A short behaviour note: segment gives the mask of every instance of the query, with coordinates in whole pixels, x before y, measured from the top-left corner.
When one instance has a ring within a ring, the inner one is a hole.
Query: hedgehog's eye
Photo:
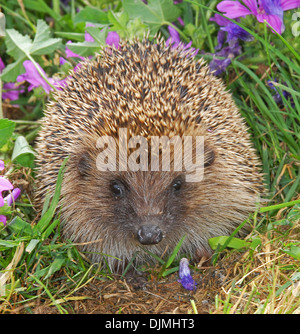
[[[125,193],[125,189],[124,185],[120,182],[119,181],[116,181],[112,182],[111,186],[111,190],[113,194],[116,197],[114,198],[119,198],[123,197]]]
[[[180,179],[174,179],[173,183],[172,184],[172,189],[176,192],[180,191],[182,186],[182,180]]]

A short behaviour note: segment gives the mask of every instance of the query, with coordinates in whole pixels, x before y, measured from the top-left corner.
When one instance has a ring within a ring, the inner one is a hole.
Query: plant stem
[[[213,42],[209,31],[207,22],[204,11],[203,7],[200,6],[200,8],[201,16],[205,31],[206,31],[206,34],[208,39],[208,43],[210,48],[210,52],[213,53],[215,52]]]
[[[283,208],[292,206],[296,204],[300,203],[300,199],[296,200],[290,202],[282,203],[279,204],[266,207],[264,207],[260,208],[260,212],[262,213],[274,210]]]
[[[51,88],[55,91],[58,89],[54,86],[54,85],[50,83],[48,79],[45,75],[41,70],[37,63],[36,62],[32,57],[32,56],[28,54],[28,56],[29,60],[33,63],[38,72],[41,76]]]

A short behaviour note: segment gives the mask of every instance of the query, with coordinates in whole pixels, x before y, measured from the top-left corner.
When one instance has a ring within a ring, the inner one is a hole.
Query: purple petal
[[[58,58],[60,59],[60,65],[62,65],[66,63],[67,61],[62,57]]]
[[[109,31],[106,40],[106,44],[112,46],[116,47],[114,48],[119,48],[120,37],[118,33],[113,31]]]
[[[217,56],[225,57],[230,59],[233,58],[238,55],[241,54],[242,50],[241,46],[240,46],[238,41],[231,41],[228,46],[225,47],[216,53],[214,54]]]
[[[240,3],[237,1],[223,1],[217,5],[217,9],[221,12],[224,12],[224,15],[232,19],[243,16],[247,15],[252,14],[252,12]]]
[[[189,267],[189,263],[187,259],[186,258],[182,258],[180,261],[179,268],[179,278],[181,278],[177,281],[180,282],[185,289],[190,290],[194,290],[197,284],[193,279],[191,275]]]
[[[178,32],[173,27],[169,26],[168,27],[168,28],[170,36],[167,40],[166,43],[166,45],[170,45],[168,44],[171,43],[173,48],[175,48],[179,45],[181,41],[180,40],[180,36]]]
[[[218,32],[217,37],[218,44],[215,49],[217,50],[221,49],[225,41],[226,36],[226,32],[225,31],[220,29]]]
[[[281,34],[284,30],[285,29],[283,23],[283,21],[278,16],[274,15],[268,15],[266,19],[266,20],[274,29],[278,34]]]
[[[179,18],[177,19],[179,23],[183,26],[184,26],[184,22],[182,18],[181,17],[177,17]]]
[[[85,58],[75,53],[68,48],[66,47],[65,51],[67,59],[68,58],[72,57],[76,58],[80,58],[81,60],[85,60]],[[72,41],[69,41],[65,44],[72,44]]]
[[[16,189],[13,189],[11,194],[10,194],[4,198],[4,202],[6,202],[8,206],[11,206],[13,202],[15,202],[20,195],[21,194],[21,190],[18,188],[14,188]]]
[[[279,0],[260,0],[261,5],[265,11],[267,15],[275,15],[283,19],[283,11],[281,7],[281,1]]]
[[[94,42],[94,39],[89,33],[85,32],[85,41],[90,42]],[[91,23],[86,23],[86,27],[94,27],[95,25]]]
[[[229,41],[234,40],[240,39],[245,41],[249,41],[253,40],[253,39],[252,35],[234,23],[231,23],[225,27],[222,27],[221,30],[226,31],[227,31],[227,42],[231,42]]]
[[[0,215],[0,223],[3,223],[4,227],[6,225],[7,219],[4,215]]]
[[[27,61],[24,61],[23,65],[26,71],[25,73],[18,76],[17,79],[18,82],[26,81],[30,84],[28,90],[29,91],[30,91],[34,88],[41,86],[42,86],[47,94],[49,94],[49,93],[52,89],[44,79],[43,79],[33,63],[29,60],[25,60]],[[42,73],[43,73],[46,78],[47,76],[45,72],[38,63],[37,65]]]
[[[16,83],[10,82],[9,83],[5,83],[3,86],[3,91],[2,98],[3,100],[8,99],[12,101],[16,100],[19,98],[19,94],[26,92],[23,85],[17,85]]]
[[[0,160],[0,171],[4,170],[4,166],[5,167],[4,161]]]
[[[5,67],[4,63],[1,57],[0,58],[0,73],[2,73],[2,72]]]
[[[300,0],[281,0],[281,7],[283,10],[284,11],[300,7]]]
[[[278,34],[281,34],[283,29],[283,23],[279,17],[275,15],[259,14],[258,13],[257,18],[258,21],[263,23],[265,19],[270,25],[271,25]]]
[[[227,19],[218,14],[216,14],[208,20],[216,22],[219,26],[226,26],[231,23],[228,19]]]
[[[219,75],[226,70],[226,69],[231,63],[231,59],[229,58],[225,58],[227,59],[213,59],[209,64],[210,71],[213,72],[214,75]]]
[[[85,41],[90,42],[94,42],[94,39],[89,33],[85,32]]]
[[[257,0],[243,0],[244,4],[248,7],[253,15],[257,15],[258,9],[258,7]]]
[[[0,176],[0,194],[4,191],[11,190],[13,189],[13,185],[11,184],[9,180],[5,179],[5,178]]]

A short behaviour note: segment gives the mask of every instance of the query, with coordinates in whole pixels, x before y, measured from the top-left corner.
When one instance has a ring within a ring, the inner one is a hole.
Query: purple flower
[[[94,39],[90,34],[85,31],[85,41],[90,42],[94,42]],[[95,25],[90,23],[86,23],[86,27],[94,27]]]
[[[21,190],[18,188],[16,188],[12,190],[11,194],[7,195],[4,199],[4,202],[7,203],[8,206],[11,206],[13,202],[15,202],[20,195],[21,194]]]
[[[5,67],[5,65],[1,57],[0,58],[0,73],[2,73],[2,72]]]
[[[34,65],[30,60],[25,60],[23,64],[23,65],[25,69],[25,73],[18,76],[17,79],[18,82],[26,81],[30,84],[28,90],[29,91],[37,87],[42,86],[47,94],[49,94],[52,89],[46,82],[42,77]],[[38,65],[40,70],[47,78],[46,74],[39,64]]]
[[[68,58],[72,57],[76,58],[80,58],[81,60],[85,60],[85,58],[75,53],[68,48],[66,47],[65,51],[67,59]],[[72,44],[72,41],[69,41],[65,44]]]
[[[106,44],[112,46],[113,46],[118,49],[119,47],[120,37],[117,32],[111,31],[109,31],[106,40]]]
[[[241,54],[242,53],[242,49],[237,40],[229,43],[229,45],[223,48],[219,51],[214,54],[214,56],[223,57],[225,59],[221,59],[213,58],[209,65],[211,71],[216,75],[218,75],[222,73],[231,63],[232,59]]]
[[[13,185],[10,182],[10,181],[1,176],[0,177],[0,206],[1,208],[4,204],[4,200],[2,196],[2,192],[5,191],[11,190],[13,189]]]
[[[253,36],[243,29],[237,25],[233,23],[232,23],[224,27],[223,27],[220,29],[227,32],[227,42],[231,42],[229,41],[234,40],[240,39],[244,41],[249,41],[253,40]]]
[[[26,92],[23,85],[19,85],[15,83],[11,82],[8,83],[5,83],[3,86],[3,91],[2,98],[3,100],[8,99],[12,101],[16,100],[19,98],[19,94]]]
[[[178,31],[176,31],[173,27],[169,26],[168,27],[168,28],[170,36],[167,40],[166,43],[167,47],[170,44],[172,44],[172,48],[177,48],[181,42],[180,37]]]
[[[197,284],[193,279],[191,275],[189,267],[189,263],[187,259],[186,258],[182,258],[180,261],[179,268],[179,278],[178,282],[181,283],[184,288],[188,290],[193,290],[195,289]]]
[[[231,64],[231,60],[228,58],[224,59],[214,59],[210,62],[209,66],[211,71],[217,76],[219,75],[226,70],[227,67]]]
[[[243,3],[248,7],[246,7],[238,1],[222,1],[217,5],[217,9],[229,18],[233,19],[244,16],[249,15],[254,15],[259,22],[264,22],[265,19],[274,29],[274,30],[280,34],[284,31],[285,28],[283,22],[283,11],[284,11],[300,7],[300,0],[259,0],[257,3],[257,0],[243,0]]]
[[[44,90],[48,95],[53,89],[45,80],[40,74],[34,64],[29,60],[25,60],[23,64],[23,65],[25,69],[25,73],[18,76],[17,79],[18,82],[26,81],[30,84],[28,88],[28,92],[35,88],[42,86]],[[65,84],[64,79],[60,81],[52,78],[47,77],[46,73],[45,72],[39,64],[37,64],[40,70],[47,79],[49,83],[56,87],[57,89],[61,89]]]
[[[13,189],[13,186],[10,181],[1,176],[0,177],[0,207],[4,206],[5,202],[9,207],[20,195],[22,191],[18,188]],[[6,225],[7,220],[6,216],[2,215],[0,215],[0,223],[2,223]],[[2,192],[6,191],[10,191],[11,190],[13,191],[3,199]],[[4,170],[4,163],[1,159],[0,162],[0,170]]]
[[[179,33],[173,27],[169,26],[168,27],[168,28],[170,36],[167,40],[166,43],[167,47],[170,43],[171,44],[173,49],[176,48],[182,48],[182,50],[187,52],[190,56],[195,57],[199,51],[199,49],[191,48],[192,42],[191,40],[188,44],[186,44],[182,43],[180,39]]]
[[[183,26],[184,26],[184,22],[182,18],[181,17],[177,17],[179,18],[177,19],[179,23]]]
[[[231,41],[235,41],[238,39],[240,39],[244,41],[249,41],[253,40],[253,36],[243,29],[236,24],[231,22],[227,19],[218,14],[215,14],[214,17],[210,18],[210,21],[214,21],[219,25],[221,26],[217,36],[218,41],[218,45],[215,49],[220,49],[225,41],[225,34],[227,31],[227,37],[226,42],[230,43]],[[239,22],[238,20],[237,18],[237,22]]]
[[[62,57],[59,58],[59,63],[61,66],[67,62],[67,60]]]
[[[274,90],[275,91],[275,95],[273,95],[273,97],[274,101],[278,104],[282,104],[283,102],[282,96],[286,99],[292,95],[288,92],[284,90],[282,90],[282,94],[281,96],[276,85],[277,80],[276,79],[274,80],[268,80],[267,82],[268,86]],[[295,101],[292,101],[292,105],[294,102]]]

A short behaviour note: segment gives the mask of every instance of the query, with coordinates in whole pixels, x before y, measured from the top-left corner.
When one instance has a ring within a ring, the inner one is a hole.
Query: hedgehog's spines
[[[204,178],[201,182],[187,186],[188,195],[175,203],[173,212],[182,204],[186,204],[175,216],[185,213],[178,221],[173,217],[170,229],[175,229],[162,247],[154,245],[153,252],[161,255],[165,248],[178,243],[183,234],[188,234],[183,250],[192,254],[197,248],[208,252],[207,240],[213,236],[230,234],[254,209],[257,194],[261,192],[262,179],[258,167],[258,159],[250,141],[246,126],[230,94],[226,90],[220,79],[211,74],[203,59],[194,61],[191,50],[186,50],[182,44],[176,48],[158,35],[149,42],[149,32],[141,40],[121,41],[118,48],[105,46],[93,61],[85,60],[70,76],[64,89],[53,94],[55,100],[48,103],[37,145],[37,204],[40,212],[47,192],[54,194],[58,170],[66,156],[70,156],[61,192],[65,199],[62,209],[63,233],[76,242],[86,243],[93,260],[99,260],[101,252],[129,260],[136,250],[136,240],[132,240],[132,232],[126,234],[127,218],[119,225],[120,214],[114,215],[113,201],[107,193],[107,183],[116,177],[114,173],[100,173],[95,166],[98,152],[97,141],[101,136],[108,136],[119,140],[119,128],[126,128],[128,136],[144,136],[148,140],[153,137],[169,137],[204,136],[205,144],[204,162],[205,166]],[[161,192],[167,197],[169,186],[174,180],[174,173],[165,174],[153,173],[147,174],[157,182],[148,186],[148,178],[140,179],[141,174],[127,172],[121,175],[130,183],[132,193],[140,194],[133,205],[133,213],[143,200],[152,202],[151,209],[160,212],[167,208],[166,218],[173,214],[168,205],[156,209],[164,200],[157,200]],[[85,156],[91,159],[87,164],[79,163]],[[132,220],[138,224],[139,216]],[[92,242],[100,239],[101,243]],[[92,170],[84,170],[93,166]]]

